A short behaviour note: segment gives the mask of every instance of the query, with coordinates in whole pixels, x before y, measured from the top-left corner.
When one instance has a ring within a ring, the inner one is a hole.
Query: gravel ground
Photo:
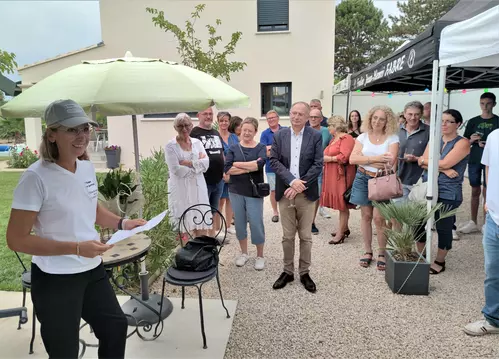
[[[281,224],[271,222],[270,204],[267,199],[264,216],[267,239],[266,246],[266,269],[258,273],[253,267],[256,248],[250,248],[251,259],[245,267],[237,268],[233,261],[239,251],[235,237],[222,251],[220,273],[224,298],[238,300],[237,311],[226,352],[225,359],[261,358],[499,358],[499,336],[469,337],[461,330],[468,322],[480,319],[483,302],[483,253],[480,234],[462,235],[447,258],[447,271],[437,276],[431,276],[431,292],[429,296],[406,296],[392,294],[382,275],[372,265],[369,269],[359,268],[358,261],[363,252],[360,230],[360,211],[353,211],[350,220],[351,235],[344,244],[335,246],[328,244],[330,233],[336,226],[337,214],[331,211],[332,219],[318,218],[317,223],[320,233],[314,240],[311,276],[316,282],[318,290],[315,294],[307,293],[295,274],[295,281],[279,291],[272,290],[272,285],[282,271]],[[458,216],[458,224],[469,219],[469,187],[465,185],[465,200]],[[214,281],[203,288],[206,298],[220,298]],[[180,296],[179,291],[168,287],[169,296]],[[195,297],[197,292],[187,289],[187,296]],[[160,282],[156,282],[153,288],[160,290]],[[224,315],[221,306],[219,315]]]

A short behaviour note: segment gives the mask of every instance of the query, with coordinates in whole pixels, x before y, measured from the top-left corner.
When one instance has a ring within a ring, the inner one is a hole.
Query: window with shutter
[[[266,113],[271,110],[275,110],[279,115],[288,117],[292,102],[291,97],[291,82],[287,82],[283,83],[261,83],[261,113],[264,117]]]
[[[273,31],[282,31],[289,30],[289,0],[257,0],[258,32]]]

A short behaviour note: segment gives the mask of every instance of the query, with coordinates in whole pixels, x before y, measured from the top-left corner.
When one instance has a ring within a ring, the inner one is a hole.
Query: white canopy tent
[[[439,53],[439,60],[435,60],[438,64],[439,69],[438,80],[438,88],[435,92],[436,83],[433,81],[432,98],[432,129],[430,139],[430,153],[428,173],[428,190],[427,195],[429,207],[436,202],[437,196],[433,197],[433,193],[437,193],[438,165],[440,149],[441,125],[442,112],[447,75],[447,70],[451,71],[455,68],[480,70],[480,73],[473,78],[456,85],[465,88],[468,81],[475,81],[481,78],[499,75],[499,6],[496,6],[471,18],[448,26],[443,29],[441,35]],[[427,227],[427,238],[431,240],[432,219]],[[436,66],[434,66],[433,80],[437,78]],[[428,252],[430,249],[430,241],[428,241]],[[430,258],[430,252],[427,257]]]

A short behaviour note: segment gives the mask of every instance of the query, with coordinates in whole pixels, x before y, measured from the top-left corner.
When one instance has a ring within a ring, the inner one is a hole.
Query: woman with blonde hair
[[[44,116],[47,126],[40,149],[41,158],[24,172],[14,193],[11,213],[6,235],[7,243],[11,250],[32,255],[31,276],[31,295],[37,318],[41,325],[40,331],[45,348],[50,358],[77,358],[79,349],[79,332],[81,318],[90,325],[99,341],[98,358],[124,358],[128,323],[118,302],[103,265],[101,255],[113,246],[99,242],[99,235],[95,228],[96,224],[105,228],[130,230],[147,222],[141,219],[123,219],[98,204],[98,185],[93,164],[85,159],[90,136],[90,125],[95,125],[76,102],[69,100],[58,100],[48,105]]]
[[[208,170],[209,164],[209,158],[201,141],[195,138],[189,137],[193,127],[191,118],[185,113],[179,113],[175,119],[173,125],[178,134],[168,142],[165,148],[165,159],[169,170],[168,187],[169,191],[168,196],[169,215],[174,223],[182,226],[183,240],[188,240],[186,233],[193,231],[195,236],[205,234],[204,230],[210,229],[205,223],[198,223],[195,219],[196,211],[189,211],[183,223],[179,223],[180,218],[186,209],[193,205],[200,204],[210,205],[206,182],[203,174]]]
[[[324,177],[323,191],[321,195],[321,205],[327,207],[340,211],[338,231],[332,234],[334,238],[329,241],[330,244],[340,244],[351,234],[348,228],[349,209],[356,207],[346,202],[344,195],[351,187],[355,177],[356,169],[355,165],[350,165],[349,160],[350,156],[355,145],[355,141],[352,135],[348,134],[348,125],[342,116],[333,116],[328,121],[328,129],[333,138],[331,142],[324,151]]]
[[[379,170],[395,170],[397,156],[399,148],[398,126],[398,120],[392,109],[386,106],[375,106],[369,112],[365,121],[363,121],[361,130],[362,134],[357,137],[355,146],[350,157],[350,163],[358,166],[357,172],[352,187],[350,202],[361,207],[361,230],[363,238],[365,252],[360,261],[361,266],[367,268],[373,260],[372,241],[372,223],[373,217],[376,228],[379,248],[377,264],[377,269],[381,271],[385,270],[384,252],[386,245],[386,239],[385,235],[386,221],[376,208],[374,209],[371,202],[368,198],[368,181],[377,175]]]

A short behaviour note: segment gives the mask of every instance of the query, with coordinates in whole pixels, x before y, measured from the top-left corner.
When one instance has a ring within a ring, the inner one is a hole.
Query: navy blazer
[[[318,189],[318,179],[323,169],[323,158],[324,156],[322,144],[322,136],[321,132],[305,125],[304,130],[299,162],[299,170],[300,180],[306,181],[305,186],[308,188],[303,192],[309,201],[315,201],[319,199],[320,195]],[[283,196],[291,181],[295,179],[289,170],[291,157],[291,135],[292,127],[284,128],[274,134],[274,138],[270,153],[270,165],[276,176],[276,184],[275,195],[276,201],[279,201]]]

